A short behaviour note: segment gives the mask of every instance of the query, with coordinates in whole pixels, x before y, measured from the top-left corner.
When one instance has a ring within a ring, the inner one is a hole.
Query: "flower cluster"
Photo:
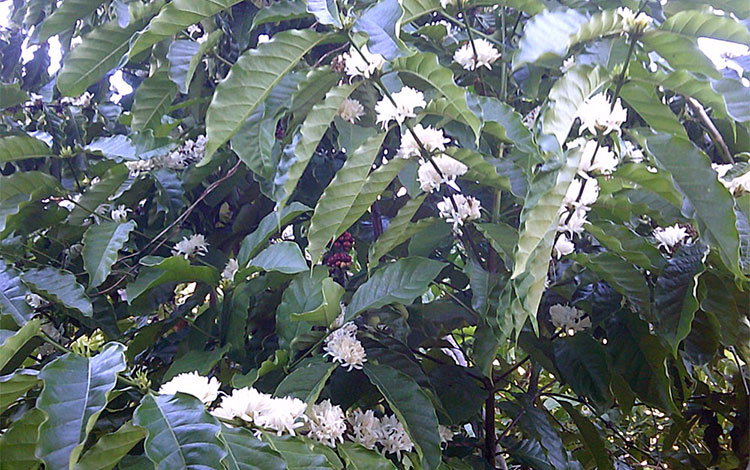
[[[479,200],[471,196],[465,196],[462,194],[456,194],[450,197],[444,197],[442,201],[437,204],[440,216],[448,222],[453,224],[454,231],[458,232],[465,221],[475,220],[481,218],[481,206]]]
[[[309,436],[330,447],[335,447],[337,441],[342,443],[346,429],[346,422],[343,410],[337,405],[333,405],[328,399],[311,407],[309,422]]]
[[[164,168],[175,170],[182,170],[204,158],[205,154],[206,137],[202,135],[195,140],[189,139],[180,146],[166,155],[144,160],[135,160],[124,163],[132,176],[137,176],[142,172],[146,172],[157,169]]]
[[[340,105],[338,112],[339,117],[345,121],[349,122],[353,124],[357,122],[364,114],[364,107],[359,101],[355,99],[348,98]]]
[[[239,419],[249,424],[276,432],[278,436],[287,433],[294,436],[297,429],[305,425],[307,419],[305,413],[307,406],[303,401],[290,397],[279,398],[261,392],[251,387],[246,387],[233,390],[231,394],[223,397],[219,406],[212,411],[212,415],[226,420]]]
[[[362,369],[363,365],[367,360],[365,351],[360,341],[356,338],[357,328],[352,322],[348,322],[338,329],[334,331],[326,338],[324,346],[325,356],[330,356],[333,362],[338,362],[349,371],[353,369]]]
[[[200,234],[194,234],[189,237],[183,237],[183,239],[175,245],[172,251],[172,256],[182,256],[186,259],[196,256],[205,256],[208,251],[208,243],[206,240],[204,235]]]
[[[653,19],[644,12],[640,12],[637,14],[627,7],[619,7],[617,10],[617,14],[621,17],[623,24],[623,29],[627,32],[641,32],[653,22]]]
[[[605,94],[599,93],[585,101],[580,107],[576,116],[581,120],[580,134],[587,130],[594,135],[602,134],[606,135],[613,131],[619,134],[621,126],[627,119],[627,110],[623,108],[619,97],[613,106]]]
[[[116,208],[111,210],[110,215],[112,220],[119,223],[123,223],[127,222],[127,218],[128,218],[127,214],[133,211],[124,205],[120,205]]]
[[[427,152],[444,151],[447,143],[451,140],[446,138],[442,130],[432,128],[431,126],[424,128],[421,124],[417,124],[413,129],[414,133],[424,147]],[[421,156],[419,145],[411,132],[407,131],[402,134],[401,139],[401,144],[397,154],[399,158],[407,159],[414,156]]]
[[[422,92],[407,86],[405,86],[398,92],[392,94],[392,100],[388,97],[384,97],[375,105],[376,118],[376,122],[381,124],[383,129],[386,129],[390,121],[395,120],[398,124],[402,124],[406,118],[411,118],[416,117],[416,108],[420,107],[425,108],[426,102]]]
[[[413,448],[413,444],[403,426],[394,415],[385,416],[379,419],[372,410],[363,411],[359,409],[356,409],[348,415],[348,421],[352,430],[348,436],[354,441],[369,449],[373,449],[379,444],[385,452],[397,455],[399,459],[402,452],[410,452]]]
[[[235,259],[229,259],[222,273],[222,278],[229,281],[233,281],[235,275],[239,270],[239,262]]]
[[[492,68],[492,64],[501,57],[501,53],[486,39],[474,39],[473,46],[471,40],[456,50],[452,59],[466,70],[475,70],[479,67],[485,66],[488,70]]]
[[[348,53],[342,54],[344,62],[344,68],[347,75],[351,77],[362,76],[360,77],[369,78],[377,71],[381,69],[386,62],[382,55],[375,53],[371,53],[365,44],[359,52],[352,47]]]
[[[595,174],[610,175],[616,168],[619,163],[618,157],[608,146],[599,144],[593,140],[588,140],[584,138],[578,138],[567,144],[567,148],[582,148],[582,153],[578,171],[582,174],[588,173]]]
[[[205,404],[209,404],[213,402],[218,398],[220,383],[216,378],[209,378],[202,376],[196,372],[184,373],[177,375],[168,382],[162,385],[158,392],[160,394],[164,394],[173,395],[179,392],[195,396]]]
[[[456,178],[465,174],[468,170],[467,166],[451,157],[446,155],[440,155],[435,157],[430,161],[421,160],[417,176],[421,189],[426,192],[432,192],[440,189],[441,184],[445,183],[458,191],[459,189],[455,182]]]
[[[713,164],[712,167],[717,173],[719,181],[726,187],[729,192],[736,196],[738,196],[744,193],[750,193],[750,171],[738,176],[730,176],[729,171],[733,168],[733,164]]]
[[[550,307],[549,311],[552,323],[557,328],[561,328],[569,334],[573,334],[576,332],[582,331],[587,328],[591,327],[591,320],[583,311],[571,306],[566,306],[559,304],[557,304]]]
[[[666,227],[659,227],[653,231],[653,235],[658,244],[659,247],[671,252],[673,252],[676,246],[683,242],[689,235],[688,230],[676,223],[675,225]]]

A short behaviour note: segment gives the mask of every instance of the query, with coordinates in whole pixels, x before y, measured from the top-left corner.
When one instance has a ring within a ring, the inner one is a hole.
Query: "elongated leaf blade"
[[[84,288],[77,282],[75,277],[72,273],[50,267],[38,269],[33,269],[26,271],[22,274],[22,280],[46,298],[50,299],[68,308],[76,310],[85,316],[90,317],[93,315],[93,308],[90,300],[85,294]]]
[[[39,319],[35,319],[28,322],[12,335],[6,339],[0,346],[0,371],[4,368],[23,347],[29,340],[40,333],[41,329],[41,323]]]
[[[347,469],[354,470],[396,470],[395,465],[389,460],[374,450],[369,450],[357,443],[349,442],[345,442],[338,445],[337,449],[344,459]]]
[[[10,162],[32,158],[42,158],[54,155],[49,146],[44,142],[35,138],[25,135],[14,135],[0,138],[0,163]]]
[[[103,0],[66,0],[43,22],[39,30],[39,39],[43,41],[65,30],[74,26],[76,21],[88,15],[96,10],[103,2]]]
[[[32,470],[38,468],[40,461],[35,455],[35,451],[39,437],[39,428],[42,422],[45,418],[44,414],[39,408],[35,408],[28,411],[8,428],[0,438],[0,455],[3,457],[0,460],[0,470]]]
[[[16,323],[22,327],[33,315],[33,310],[25,299],[30,292],[26,286],[21,281],[20,272],[0,259],[0,313],[11,315]]]
[[[11,374],[0,377],[0,413],[3,413],[14,401],[22,396],[29,390],[41,383],[38,378],[38,371],[27,369],[21,369]]]
[[[251,432],[246,429],[240,428],[230,428],[226,426],[222,426],[220,437],[224,443],[227,455],[224,461],[229,470],[285,470],[288,468],[286,464],[279,454],[271,448],[271,446],[254,436]]]
[[[670,16],[659,27],[660,30],[682,35],[694,37],[708,37],[721,40],[734,42],[746,45],[750,45],[750,33],[744,25],[727,15],[720,16],[696,10],[685,10]]]
[[[164,115],[175,96],[177,91],[177,86],[169,77],[169,72],[167,66],[160,68],[150,77],[145,80],[136,90],[132,112],[133,116],[132,125],[133,130],[141,131],[147,129],[153,129],[160,125],[162,116]]]
[[[76,470],[112,470],[122,458],[137,444],[145,438],[146,434],[144,429],[133,425],[129,420],[116,431],[102,436],[83,456],[77,465]]]
[[[407,240],[412,231],[414,226],[420,222],[412,223],[412,219],[424,201],[426,196],[424,194],[408,201],[389,222],[387,229],[370,247],[368,253],[369,269],[372,269],[378,265],[381,257],[400,244]]]
[[[118,253],[128,239],[131,231],[135,228],[135,222],[131,220],[127,223],[107,222],[92,225],[84,234],[83,239],[84,247],[82,253],[85,268],[89,275],[89,288],[97,287],[106,280],[116,259]]]

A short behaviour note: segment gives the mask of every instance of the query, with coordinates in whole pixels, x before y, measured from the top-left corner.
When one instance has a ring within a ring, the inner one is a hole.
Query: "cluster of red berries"
[[[347,269],[351,266],[352,262],[352,258],[349,254],[345,253],[330,253],[325,259],[325,264],[331,268]]]
[[[341,249],[345,252],[349,251],[354,244],[354,239],[349,232],[344,232],[333,244],[334,251],[337,251],[337,249]]]
[[[329,274],[342,285],[346,278],[346,274],[353,262],[352,256],[348,253],[354,245],[354,239],[350,232],[344,232],[334,243],[332,249],[324,256],[323,261],[325,265],[329,267]]]

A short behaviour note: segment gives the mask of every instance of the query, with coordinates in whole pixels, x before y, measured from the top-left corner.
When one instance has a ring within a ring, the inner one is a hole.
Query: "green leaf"
[[[143,428],[136,427],[129,421],[124,424],[116,431],[103,436],[83,455],[75,470],[110,470],[136,445],[147,435]]]
[[[306,2],[299,0],[282,0],[264,7],[254,16],[252,26],[250,30],[254,30],[259,26],[268,23],[276,23],[290,20],[303,18],[308,15]]]
[[[325,25],[331,25],[340,29],[342,26],[338,9],[335,0],[307,0],[307,12],[313,14],[319,23]]]
[[[84,247],[82,253],[85,268],[90,277],[89,284],[90,288],[98,287],[108,276],[120,250],[128,239],[131,231],[135,228],[135,220],[126,223],[108,222],[91,225],[83,235],[83,240]]]
[[[137,38],[130,48],[129,57],[133,58],[139,53],[149,48],[154,44],[183,30],[189,26],[214,15],[240,2],[240,0],[174,0],[162,8],[159,12],[150,22],[148,26]]]
[[[586,397],[601,414],[614,404],[612,395],[609,389],[610,377],[605,351],[601,344],[589,335],[585,334],[577,334],[571,337],[559,338],[554,342],[554,358],[557,368],[560,372],[564,381],[580,396]]]
[[[67,308],[77,310],[86,317],[90,317],[94,314],[91,302],[85,294],[85,289],[76,280],[75,276],[71,272],[56,269],[51,267],[47,267],[39,269],[33,269],[26,271],[22,275],[22,280],[27,284],[35,291],[47,298],[62,305]]]
[[[309,270],[309,267],[299,247],[295,242],[287,241],[283,241],[271,245],[260,253],[249,262],[249,266],[255,268],[265,271],[275,271],[287,274],[295,274]]]
[[[402,243],[409,239],[417,230],[416,226],[420,224],[420,220],[412,224],[412,219],[426,198],[426,193],[408,201],[389,222],[387,229],[370,247],[368,251],[368,269],[371,270],[378,265],[380,258]]]
[[[607,71],[598,66],[593,67],[586,65],[575,65],[566,74],[553,85],[549,93],[548,99],[550,103],[542,118],[543,133],[554,134],[561,146],[564,144],[577,115],[579,107],[603,85],[608,80]]]
[[[11,315],[18,326],[22,326],[32,318],[34,311],[25,299],[30,292],[26,286],[21,281],[20,276],[20,272],[11,265],[6,265],[4,261],[0,258],[0,313]]]
[[[388,60],[392,60],[399,56],[405,47],[399,37],[400,31],[400,22],[403,12],[399,0],[381,0],[365,10],[356,20],[352,31],[364,33],[368,36],[368,51],[379,54]]]
[[[57,78],[57,87],[64,96],[79,96],[90,86],[98,81],[108,72],[118,65],[128,49],[131,36],[145,25],[148,19],[165,3],[159,0],[145,6],[131,3],[130,10],[131,21],[126,28],[121,28],[116,21],[112,21],[96,28],[91,32],[84,36],[82,42],[65,56],[62,67]]]
[[[392,70],[401,74],[412,74],[419,80],[428,84],[442,95],[448,101],[450,114],[459,117],[461,122],[470,127],[478,139],[481,127],[481,121],[468,107],[466,103],[465,90],[457,86],[454,82],[451,70],[440,65],[436,55],[431,53],[417,53],[407,57],[401,57],[392,62]]]
[[[654,193],[678,208],[682,208],[683,196],[677,189],[672,175],[665,171],[661,170],[654,171],[643,164],[626,164],[619,167],[613,174],[611,179],[600,179],[601,194],[611,193],[624,187],[633,187],[637,189],[645,189]],[[636,184],[634,185],[625,185],[620,182],[623,181]],[[618,182],[620,186],[614,186]]]
[[[629,262],[644,269],[658,271],[664,264],[664,260],[659,250],[645,238],[639,235],[629,228],[625,226],[606,219],[590,221],[590,224],[586,226],[586,230],[597,239],[601,245],[623,257]]]
[[[166,112],[175,96],[177,91],[177,85],[170,79],[168,67],[164,66],[156,70],[153,75],[146,79],[135,91],[134,100],[132,111],[132,126],[133,130],[140,131],[147,129],[156,129],[161,123],[162,117]]]
[[[209,414],[202,403],[193,396],[180,393],[173,395],[163,395],[155,396],[149,393],[143,397],[133,416],[134,425],[147,429],[147,435],[144,445],[146,455],[156,466],[157,470],[198,469],[224,470],[221,461],[226,454],[216,437],[221,428],[216,419]]]
[[[0,370],[4,369],[6,366],[31,338],[37,335],[41,332],[41,322],[39,319],[35,319],[28,322],[11,336],[4,340],[0,346]]]
[[[715,80],[711,81],[711,87],[716,93],[720,94],[726,108],[727,113],[732,119],[743,123],[750,122],[750,100],[746,89],[742,82],[733,78],[726,77],[720,80]]]
[[[618,292],[624,296],[642,312],[646,314],[650,311],[651,293],[643,273],[639,272],[634,266],[614,253],[603,251],[596,253],[580,253],[575,255],[574,259],[600,276]]]
[[[503,258],[507,267],[512,268],[513,266],[515,248],[517,244],[519,235],[517,229],[509,225],[502,222],[490,223],[475,224],[478,230],[485,236],[492,246]]]
[[[369,450],[357,443],[351,442],[344,442],[337,445],[337,449],[343,458],[347,469],[350,470],[396,470],[395,465],[389,460],[374,450]]]
[[[682,137],[687,139],[687,133],[677,117],[660,99],[657,95],[653,87],[645,87],[635,83],[631,82],[625,84],[621,89],[620,95],[627,103],[631,107],[655,130],[659,132],[664,132]]]
[[[315,447],[313,441],[300,437],[288,436],[277,436],[266,432],[262,433],[263,440],[267,442],[274,451],[281,455],[286,463],[288,470],[334,470],[337,468],[328,459],[326,455],[319,452],[315,452]]]
[[[658,53],[661,57],[665,59],[674,70],[684,69],[694,73],[700,73],[712,78],[721,78],[721,74],[712,63],[699,48],[694,38],[665,31],[655,30],[648,30],[642,35],[641,40],[645,47]]]
[[[35,138],[25,135],[12,135],[0,138],[0,163],[12,162],[32,158],[42,158],[50,156],[55,156],[49,146],[44,142]]]
[[[323,101],[314,105],[301,127],[299,133],[295,134],[292,145],[285,150],[274,179],[274,199],[277,203],[277,207],[283,207],[291,195],[315,151],[320,141],[330,126],[341,105],[362,82],[357,82],[351,85],[344,85],[335,87],[328,92]]]
[[[360,205],[361,213],[351,213],[353,205],[365,185],[368,174],[379,152],[386,133],[380,133],[370,138],[348,156],[344,164],[338,171],[319,199],[312,217],[308,234],[308,246],[307,250],[313,263],[317,263],[322,256],[327,246],[348,228],[352,220],[357,220],[368,208]]]
[[[220,439],[224,442],[227,455],[224,461],[229,470],[286,470],[287,466],[278,453],[273,450],[269,444],[265,443],[256,437],[249,430],[242,428],[230,428],[226,426],[222,426],[220,435]]]
[[[279,347],[293,349],[297,343],[301,340],[301,336],[311,330],[312,325],[304,321],[292,321],[291,314],[311,311],[319,307],[324,301],[321,287],[323,280],[329,277],[327,266],[315,266],[312,272],[303,272],[295,276],[282,295],[281,301],[276,312],[276,329],[279,339]]]
[[[682,35],[694,37],[708,37],[721,40],[734,42],[746,45],[750,45],[750,33],[743,24],[726,15],[718,16],[713,14],[695,10],[682,11],[670,16],[659,27],[660,30]]]
[[[523,152],[530,153],[538,152],[532,133],[523,123],[521,115],[508,105],[496,98],[467,94],[466,98],[469,108],[482,118],[482,130],[502,141],[511,143]]]
[[[232,67],[227,78],[218,85],[206,115],[206,133],[208,141],[205,155],[209,158],[240,129],[245,120],[268,95],[273,87],[311,50],[330,36],[307,30],[290,30],[276,34],[271,41],[244,53]]]
[[[350,321],[360,313],[368,309],[379,308],[392,303],[409,304],[424,293],[429,285],[445,266],[445,263],[421,257],[407,257],[391,263],[374,273],[370,279],[359,286],[346,310],[346,321]]]
[[[312,361],[301,365],[285,377],[277,387],[274,396],[279,397],[292,397],[300,399],[310,406],[316,403],[320,394],[328,379],[338,365],[321,359]]]
[[[29,97],[27,93],[21,89],[19,83],[8,84],[0,83],[0,109],[5,109],[19,105],[29,101]]]
[[[252,172],[261,177],[267,179],[273,176],[277,163],[274,157],[275,133],[277,125],[277,119],[265,116],[266,105],[260,104],[247,119],[238,133],[230,139],[232,149]]]
[[[532,17],[525,25],[523,34],[518,45],[518,50],[513,59],[512,69],[516,70],[525,64],[541,63],[554,66],[559,65],[559,59],[567,55],[568,48],[572,45],[571,40],[588,20],[584,14],[572,9],[552,11],[544,11]],[[602,18],[601,14],[594,17],[603,25],[621,28],[621,22],[605,23],[604,19],[610,19],[611,15],[616,19],[617,15],[607,11],[608,18]]]
[[[302,320],[316,326],[321,326],[330,327],[334,322],[341,312],[340,300],[345,291],[343,287],[331,278],[325,278],[322,283],[323,302],[316,309],[306,312],[292,314],[292,320]]]
[[[70,353],[56,359],[45,366],[39,376],[44,382],[44,387],[37,401],[37,407],[48,416],[40,428],[40,436],[36,454],[45,464],[45,468],[52,470],[66,470],[73,467],[78,460],[87,438],[100,414],[106,406],[110,392],[114,389],[118,373],[126,369],[126,364],[124,355],[125,347],[118,343],[108,343],[99,354],[90,359]]]
[[[125,182],[129,175],[127,167],[123,164],[119,164],[107,170],[101,177],[99,182],[88,187],[68,217],[67,222],[75,225],[80,224],[94,212],[100,205],[108,201],[109,197],[113,195],[121,186]]]
[[[438,433],[438,422],[432,403],[427,395],[411,377],[385,364],[376,365],[368,362],[363,367],[364,372],[385,398],[389,406],[396,415],[414,444],[417,452],[422,460],[422,465],[425,470],[437,469],[441,460],[440,439]]]
[[[39,41],[45,41],[55,35],[75,26],[76,21],[85,17],[92,13],[102,4],[104,0],[66,0],[49,16],[45,20],[39,28]]]
[[[44,413],[39,409],[35,408],[29,410],[9,427],[0,438],[0,455],[2,455],[2,459],[0,459],[0,470],[33,470],[39,468],[39,461],[35,455],[35,451],[39,437],[39,426],[45,418]]]
[[[707,155],[689,141],[677,137],[655,136],[646,140],[648,151],[654,155],[659,165],[671,173],[678,188],[694,208],[696,218],[699,222],[699,230],[709,244],[718,249],[725,264],[737,277],[744,278],[741,272],[739,262],[739,236],[736,226],[733,198],[718,180],[715,172],[711,167],[711,162]]]
[[[149,290],[157,286],[170,282],[187,282],[192,281],[203,282],[209,285],[217,285],[220,279],[220,275],[216,269],[210,266],[197,266],[191,265],[189,261],[179,256],[173,256],[162,260],[157,264],[142,268],[137,279],[126,286],[128,303],[132,303],[136,299]]]
[[[165,383],[177,375],[183,373],[196,372],[203,376],[207,376],[216,365],[223,357],[226,352],[231,348],[228,344],[208,351],[200,350],[190,350],[186,353],[172,362],[169,368],[165,373],[161,381]]]
[[[299,215],[312,209],[300,203],[295,201],[281,211],[281,214],[274,212],[268,214],[262,219],[255,231],[246,236],[242,241],[237,259],[240,266],[246,265],[251,258],[255,256],[268,241],[268,238],[275,232],[290,222]]]
[[[560,403],[573,420],[581,434],[583,443],[592,455],[596,464],[596,468],[600,470],[613,470],[614,466],[607,452],[605,441],[591,421],[583,416],[571,403],[564,401],[560,401]]]
[[[0,377],[0,413],[4,413],[10,405],[25,394],[29,390],[37,386],[40,382],[38,378],[38,371],[27,369],[16,370],[13,374]],[[1,352],[3,347],[0,347]]]
[[[444,153],[463,163],[468,167],[468,171],[461,178],[469,181],[473,181],[499,189],[510,190],[510,183],[507,176],[499,174],[496,168],[493,164],[486,160],[485,156],[478,152],[468,149],[456,147],[448,147]]]
[[[699,305],[696,295],[698,278],[705,268],[703,263],[708,253],[705,245],[697,242],[691,245],[681,246],[666,265],[659,275],[654,292],[654,312],[657,319],[656,330],[661,337],[665,339],[675,355],[680,342],[685,339],[690,332],[691,324]]]

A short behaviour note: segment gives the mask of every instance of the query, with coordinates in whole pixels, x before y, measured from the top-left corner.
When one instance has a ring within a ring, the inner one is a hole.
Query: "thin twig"
[[[701,122],[705,126],[707,131],[716,145],[720,149],[720,153],[725,163],[734,163],[734,160],[730,151],[721,134],[715,126],[711,119],[706,112],[701,103],[692,97],[686,96],[685,97],[686,102],[693,111],[694,114]]]

